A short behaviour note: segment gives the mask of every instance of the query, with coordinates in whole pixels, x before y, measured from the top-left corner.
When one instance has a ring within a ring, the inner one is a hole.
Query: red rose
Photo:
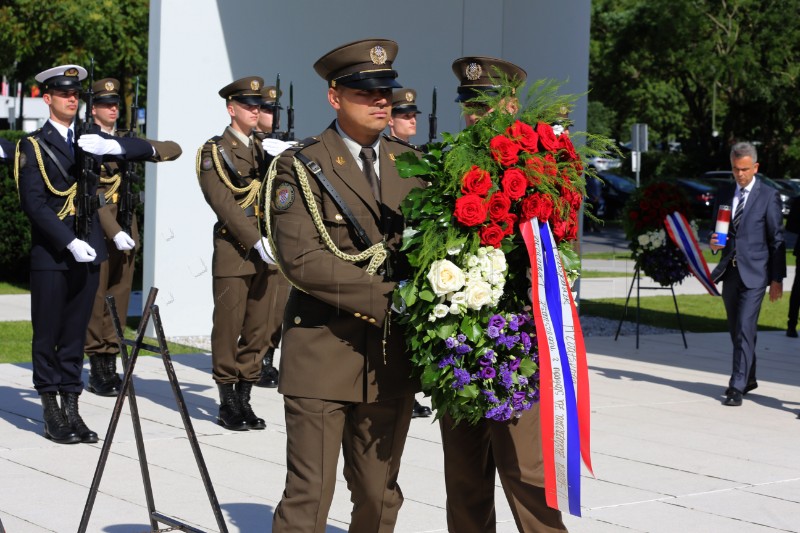
[[[512,213],[508,213],[505,219],[501,221],[497,221],[497,224],[504,228],[504,233],[506,236],[514,234],[514,230],[518,217]]]
[[[551,126],[543,122],[539,122],[536,127],[536,131],[539,137],[539,143],[542,149],[546,151],[557,151],[559,148],[559,144],[555,134]]]
[[[514,125],[506,129],[506,135],[520,146],[521,149],[530,153],[538,152],[538,135],[530,125],[517,120]]]
[[[467,194],[457,199],[455,203],[455,208],[454,215],[458,222],[466,226],[475,226],[483,223],[486,219],[487,211],[483,198],[475,194]]]
[[[569,136],[565,131],[557,138],[560,151],[559,155],[562,160],[571,161],[576,161],[580,159],[576,152]]]
[[[462,178],[462,187],[461,189],[464,194],[476,194],[484,198],[492,186],[492,181],[489,172],[482,169],[477,166],[473,165],[471,169],[466,172]]]
[[[534,193],[523,199],[521,206],[521,213],[524,220],[535,218],[542,222],[546,221],[551,217],[553,210],[553,204],[552,200],[549,196],[538,193]]]
[[[502,241],[505,236],[504,230],[496,224],[491,223],[482,227],[479,232],[481,244],[485,246],[491,246],[495,248],[499,248]]]
[[[544,160],[538,157],[531,157],[525,161],[525,174],[533,186],[539,185],[541,183],[544,172]]]
[[[553,234],[557,242],[560,242],[564,240],[568,233],[567,229],[568,223],[564,220],[559,219],[551,222]]]
[[[508,215],[511,204],[511,199],[503,192],[498,191],[491,196],[488,202],[488,208],[490,220],[496,223],[501,220],[505,219],[506,215]]]
[[[490,140],[490,150],[493,157],[500,164],[507,167],[515,164],[519,159],[518,153],[519,151],[519,146],[507,137],[499,135]]]
[[[516,167],[505,170],[501,183],[502,190],[506,193],[511,200],[516,200],[523,197],[528,186],[529,182],[522,170]]]

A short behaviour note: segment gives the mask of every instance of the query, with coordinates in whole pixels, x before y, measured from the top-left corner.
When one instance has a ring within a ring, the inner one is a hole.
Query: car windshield
[[[614,174],[606,173],[599,174],[601,179],[618,189],[624,192],[629,193],[633,192],[636,188],[636,184],[632,179]]]

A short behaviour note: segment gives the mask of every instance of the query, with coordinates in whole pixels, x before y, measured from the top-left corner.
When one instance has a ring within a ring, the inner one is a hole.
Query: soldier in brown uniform
[[[389,122],[390,134],[395,137],[409,144],[411,137],[417,133],[416,116],[421,113],[416,106],[416,90],[404,87],[393,91],[392,110],[391,118]]]
[[[124,215],[119,208],[122,191],[122,179],[131,179],[124,176],[119,164],[110,162],[101,165],[98,193],[104,193],[106,204],[97,211],[105,237],[108,260],[100,264],[99,285],[95,297],[85,342],[84,351],[90,360],[90,374],[87,386],[89,391],[101,396],[117,396],[121,382],[116,372],[116,360],[119,350],[116,333],[110,313],[105,302],[105,297],[109,295],[114,297],[121,324],[125,326],[130,295],[133,281],[135,256],[140,244],[137,217],[133,216],[130,228],[125,227]],[[94,94],[92,114],[96,125],[102,131],[111,135],[126,136],[126,132],[116,129],[120,100],[118,79],[106,78],[95,82],[91,88]],[[153,141],[144,139],[153,146],[155,153],[150,162],[170,161],[178,158],[182,152],[178,144],[171,141]]]
[[[382,135],[391,114],[391,89],[398,86],[392,65],[398,46],[391,40],[373,39],[346,44],[326,54],[313,65],[316,72],[328,82],[327,100],[336,112],[336,119],[324,132],[287,151],[279,158],[274,182],[269,184],[271,203],[269,224],[280,269],[294,286],[287,302],[281,351],[279,392],[284,395],[287,442],[287,473],[285,490],[273,516],[273,531],[324,532],[336,482],[338,455],[343,451],[345,476],[353,504],[350,532],[392,532],[403,498],[397,480],[417,383],[410,378],[411,368],[401,326],[391,322],[391,295],[397,283],[408,275],[398,251],[404,223],[398,207],[411,188],[424,186],[421,180],[400,178],[394,165],[395,157],[412,148]]]
[[[483,419],[474,425],[464,422],[454,425],[453,419],[445,414],[440,421],[444,454],[448,530],[453,533],[490,533],[496,530],[495,502],[495,471],[499,474],[504,491],[519,531],[529,533],[565,532],[560,511],[548,507],[546,503],[539,416],[539,405],[536,404],[519,418],[504,422]],[[470,101],[480,92],[498,93],[498,70],[510,79],[526,80],[526,72],[519,67],[504,60],[485,57],[466,57],[455,60],[451,68],[460,82],[456,101],[463,105],[467,128],[492,110]],[[515,112],[519,102],[506,102],[508,112]]]
[[[204,197],[218,218],[213,234],[214,250],[212,269],[214,302],[213,323],[211,338],[213,377],[218,386],[220,397],[219,424],[230,430],[262,429],[266,427],[264,420],[256,416],[250,404],[251,389],[261,374],[262,359],[269,346],[271,310],[268,283],[271,273],[269,266],[273,262],[259,231],[259,219],[262,215],[258,206],[257,197],[262,178],[266,172],[268,160],[258,139],[253,135],[258,119],[263,79],[259,77],[247,77],[235,81],[220,90],[219,95],[224,99],[231,122],[222,135],[208,140],[197,152],[197,174]]]

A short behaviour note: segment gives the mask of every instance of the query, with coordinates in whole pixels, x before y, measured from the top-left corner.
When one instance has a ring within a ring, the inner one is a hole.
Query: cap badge
[[[276,98],[277,94],[276,90],[274,89],[270,89],[269,92],[269,97],[272,98]]]
[[[114,89],[114,85],[112,82],[108,81],[104,84],[104,86],[107,91],[111,91]]]
[[[412,102],[414,101],[414,97],[413,93],[409,91],[405,93],[405,100],[408,102]]]
[[[482,74],[482,70],[481,66],[477,63],[472,62],[468,65],[465,72],[466,78],[471,81],[475,81],[479,79]]]
[[[395,161],[396,159],[396,157],[394,153],[390,153],[389,156],[389,157],[391,161]]]
[[[343,166],[345,163],[345,159],[341,156],[337,156],[337,157],[335,160],[335,161],[338,165]]]
[[[370,49],[370,57],[373,63],[377,65],[382,65],[386,63],[387,57],[386,51],[383,47],[378,45]]]
[[[255,91],[258,90],[259,90],[260,84],[258,80],[251,80],[250,85],[251,89]]]
[[[71,69],[67,69],[64,73],[64,76],[72,76],[77,77],[78,75],[78,70],[75,68],[69,68]]]

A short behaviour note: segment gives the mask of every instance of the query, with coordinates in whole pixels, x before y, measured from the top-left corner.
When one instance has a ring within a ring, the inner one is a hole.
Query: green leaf
[[[538,369],[538,365],[531,359],[527,357],[522,357],[518,371],[522,376],[529,377],[535,373]]]
[[[479,388],[474,384],[467,385],[457,393],[459,397],[473,399],[477,397],[479,393]]]
[[[466,314],[463,318],[460,327],[460,331],[474,344],[483,338],[483,331],[481,327],[477,322],[478,318],[470,314]]]
[[[421,300],[428,302],[432,302],[437,298],[436,295],[431,291],[426,289],[421,291],[420,291],[418,295]]]

